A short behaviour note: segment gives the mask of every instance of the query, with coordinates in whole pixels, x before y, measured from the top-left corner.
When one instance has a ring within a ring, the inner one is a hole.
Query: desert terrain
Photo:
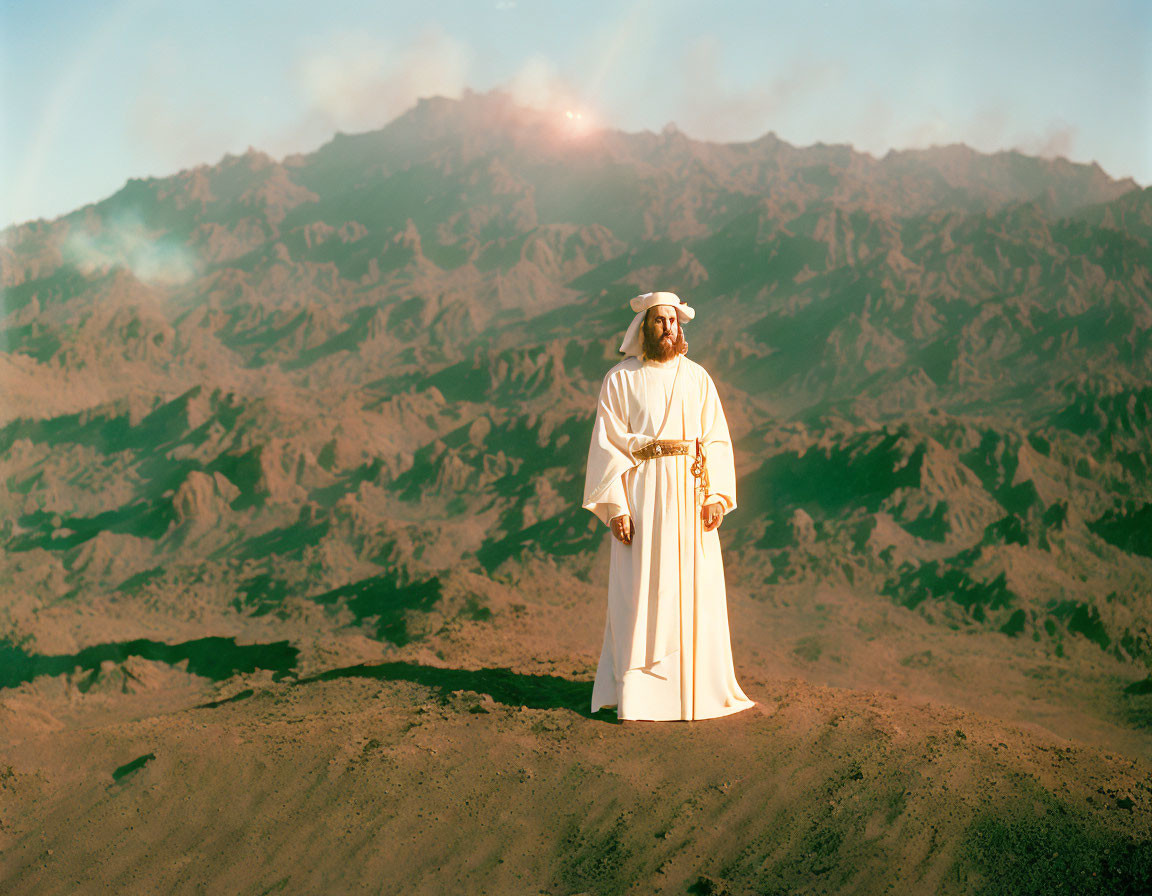
[[[9,227],[0,238],[0,878],[5,893],[484,893],[499,894],[1148,893],[1152,878],[1152,192],[1090,165],[954,146],[873,157],[844,146],[697,142],[679,132],[579,134],[496,93],[424,101],[379,131],[337,137],[314,152],[276,160],[256,150],[166,177],[132,180],[110,198],[57,219]],[[630,317],[628,299],[651,289],[674,290],[697,309],[688,354],[713,373],[735,438],[739,506],[721,526],[737,674],[756,708],[726,719],[680,724],[628,723],[587,711],[604,622],[609,534],[579,505],[594,401]]]

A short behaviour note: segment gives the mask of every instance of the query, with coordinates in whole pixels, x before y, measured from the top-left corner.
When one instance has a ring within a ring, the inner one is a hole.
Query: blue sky
[[[0,225],[57,215],[110,195],[130,177],[161,176],[255,146],[276,156],[315,149],[339,130],[354,132],[379,128],[422,96],[504,88],[526,103],[556,111],[583,110],[590,123],[632,131],[661,128],[670,121],[692,137],[723,141],[752,139],[770,130],[793,144],[846,143],[876,155],[894,149],[963,142],[986,152],[1006,148],[1100,164],[1110,175],[1152,184],[1152,0],[996,3],[991,0],[826,0],[699,3],[682,0],[564,3],[535,0],[488,0],[416,3],[282,0],[278,2],[135,0],[0,0]]]

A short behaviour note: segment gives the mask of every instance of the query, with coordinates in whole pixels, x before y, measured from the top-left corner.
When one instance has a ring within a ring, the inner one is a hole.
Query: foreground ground
[[[587,714],[599,614],[580,611],[595,589],[561,596],[542,587],[526,607],[500,607],[489,621],[455,624],[428,641],[390,650],[357,639],[305,652],[292,673],[257,671],[212,682],[156,661],[138,658],[38,680],[4,692],[0,757],[0,874],[6,893],[603,893],[780,894],[857,893],[1142,893],[1152,888],[1152,774],[1145,732],[1091,693],[1109,669],[1028,656],[1010,641],[985,635],[947,637],[914,630],[914,617],[837,606],[834,592],[797,610],[783,591],[768,605],[733,594],[738,667],[757,708],[727,719],[688,724],[617,723],[610,713]]]

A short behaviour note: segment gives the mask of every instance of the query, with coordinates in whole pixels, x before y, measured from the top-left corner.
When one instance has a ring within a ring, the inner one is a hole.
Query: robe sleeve
[[[633,440],[628,430],[628,419],[625,395],[621,379],[610,374],[604,381],[599,397],[589,451],[582,507],[594,513],[605,524],[615,517],[629,512],[622,477],[625,472],[636,464],[628,447]]]
[[[701,438],[706,454],[710,489],[704,500],[705,504],[719,501],[725,505],[726,512],[736,508],[736,485],[732,442],[724,412],[712,378],[704,371],[703,394],[701,404]]]

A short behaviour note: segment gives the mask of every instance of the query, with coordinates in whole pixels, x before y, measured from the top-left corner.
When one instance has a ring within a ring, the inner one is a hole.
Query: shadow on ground
[[[589,711],[592,681],[570,680],[559,676],[516,673],[506,668],[489,668],[474,670],[443,668],[405,662],[389,662],[372,665],[360,665],[327,671],[306,679],[299,679],[298,684],[344,678],[359,677],[388,681],[408,681],[431,688],[443,696],[461,692],[471,692],[489,696],[496,702],[507,706],[540,709],[567,709],[586,717],[593,717]]]
[[[239,673],[250,673],[260,669],[270,670],[281,676],[294,670],[299,650],[285,641],[239,646],[233,638],[207,637],[173,645],[145,639],[91,646],[71,655],[51,655],[31,654],[16,646],[0,642],[0,688],[11,688],[45,675],[52,676],[72,673],[76,668],[97,674],[104,662],[122,663],[133,656],[172,665],[187,661],[187,672],[219,682]],[[86,690],[85,682],[81,682],[80,690]]]

